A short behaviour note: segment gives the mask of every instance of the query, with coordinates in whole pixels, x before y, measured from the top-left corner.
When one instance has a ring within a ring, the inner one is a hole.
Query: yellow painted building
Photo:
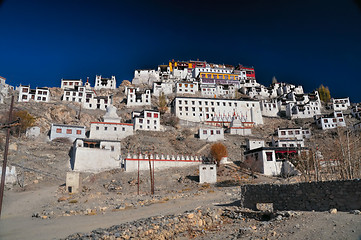
[[[223,73],[216,73],[204,72],[200,72],[199,75],[200,78],[212,79],[216,79],[233,80],[238,80],[238,76],[237,74]]]

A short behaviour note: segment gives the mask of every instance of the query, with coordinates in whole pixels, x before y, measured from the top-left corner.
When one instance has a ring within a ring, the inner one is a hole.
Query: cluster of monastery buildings
[[[181,123],[194,123],[199,125],[198,134],[199,139],[207,141],[220,141],[229,135],[249,136],[243,159],[253,170],[269,175],[293,174],[297,172],[290,160],[308,152],[304,142],[311,136],[311,129],[296,128],[278,129],[271,144],[266,146],[264,140],[252,140],[252,127],[263,124],[264,117],[284,117],[290,119],[303,118],[314,119],[315,125],[323,130],[346,126],[344,115],[344,111],[350,111],[353,117],[360,119],[361,105],[351,106],[349,98],[332,99],[331,105],[332,113],[324,114],[318,92],[305,93],[302,86],[285,83],[274,82],[268,87],[257,82],[254,67],[236,66],[208,63],[204,61],[171,61],[165,65],[159,65],[157,69],[147,69],[135,70],[132,85],[124,88],[126,108],[134,108],[130,119],[123,121],[117,115],[111,91],[118,89],[115,76],[107,78],[97,74],[93,88],[88,80],[84,83],[81,79],[61,79],[62,101],[78,103],[84,108],[107,110],[102,122],[91,122],[89,131],[83,126],[74,126],[53,123],[50,130],[50,140],[66,137],[73,141],[73,151],[71,159],[72,169],[76,171],[100,171],[104,169],[115,168],[135,169],[135,163],[153,160],[160,169],[172,166],[184,166],[201,162],[203,158],[198,156],[162,155],[148,155],[144,154],[121,156],[121,141],[128,136],[144,131],[164,131],[160,123],[161,113],[152,107],[152,98],[165,96],[169,99],[168,104],[171,113],[180,119]],[[40,88],[32,89],[28,86],[20,85],[18,89],[18,102],[51,102],[51,95],[49,88]],[[6,88],[5,79],[0,78],[0,104]],[[98,92],[103,89],[107,90],[105,95]],[[361,129],[360,122],[353,127]]]

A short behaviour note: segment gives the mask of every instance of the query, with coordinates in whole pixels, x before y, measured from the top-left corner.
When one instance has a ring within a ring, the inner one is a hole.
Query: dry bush
[[[227,157],[228,156],[228,152],[226,146],[221,143],[216,143],[212,145],[211,148],[210,154],[217,164],[217,166],[219,166],[220,162],[223,157]]]
[[[331,136],[323,135],[311,140],[311,146],[310,153],[306,156],[301,156],[299,160],[295,164],[298,170],[302,171],[304,180],[306,181],[341,180],[361,178],[361,138],[359,134],[342,128],[338,128],[333,132]]]
[[[164,115],[160,115],[162,116],[162,120],[161,124],[168,126],[172,126],[175,127],[177,126],[179,122],[179,118],[174,115],[170,114],[162,114]]]
[[[168,109],[167,104],[166,98],[163,92],[162,92],[160,97],[159,98],[158,105],[158,109],[161,114],[162,114],[166,113]]]
[[[12,121],[19,119],[19,125],[18,125],[14,127],[12,132],[16,134],[18,136],[20,136],[21,133],[25,133],[28,128],[34,126],[35,120],[36,120],[34,116],[31,115],[28,111],[24,110],[20,110],[13,112]]]

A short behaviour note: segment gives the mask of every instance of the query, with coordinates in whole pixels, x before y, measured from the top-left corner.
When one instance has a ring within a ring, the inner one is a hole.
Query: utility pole
[[[2,204],[4,191],[5,181],[6,167],[7,163],[7,159],[9,144],[10,134],[10,130],[12,118],[13,105],[14,101],[14,96],[12,96],[11,101],[11,103],[9,113],[7,130],[5,147],[4,154],[4,159],[2,167],[1,181],[0,190],[0,218],[1,216]]]

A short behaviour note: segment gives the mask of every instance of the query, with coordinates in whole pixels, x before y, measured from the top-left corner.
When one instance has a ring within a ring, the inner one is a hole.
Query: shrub
[[[220,163],[220,162],[223,157],[227,157],[228,155],[227,149],[226,146],[221,143],[216,143],[211,146],[211,150],[210,153],[212,157],[215,161],[217,165],[218,167]]]
[[[36,120],[34,116],[31,115],[28,111],[24,110],[20,110],[13,112],[13,114],[12,119],[14,120],[19,119],[19,125],[18,125],[14,128],[14,132],[19,136],[21,133],[25,133],[27,129],[33,126],[34,126],[35,120]]]

